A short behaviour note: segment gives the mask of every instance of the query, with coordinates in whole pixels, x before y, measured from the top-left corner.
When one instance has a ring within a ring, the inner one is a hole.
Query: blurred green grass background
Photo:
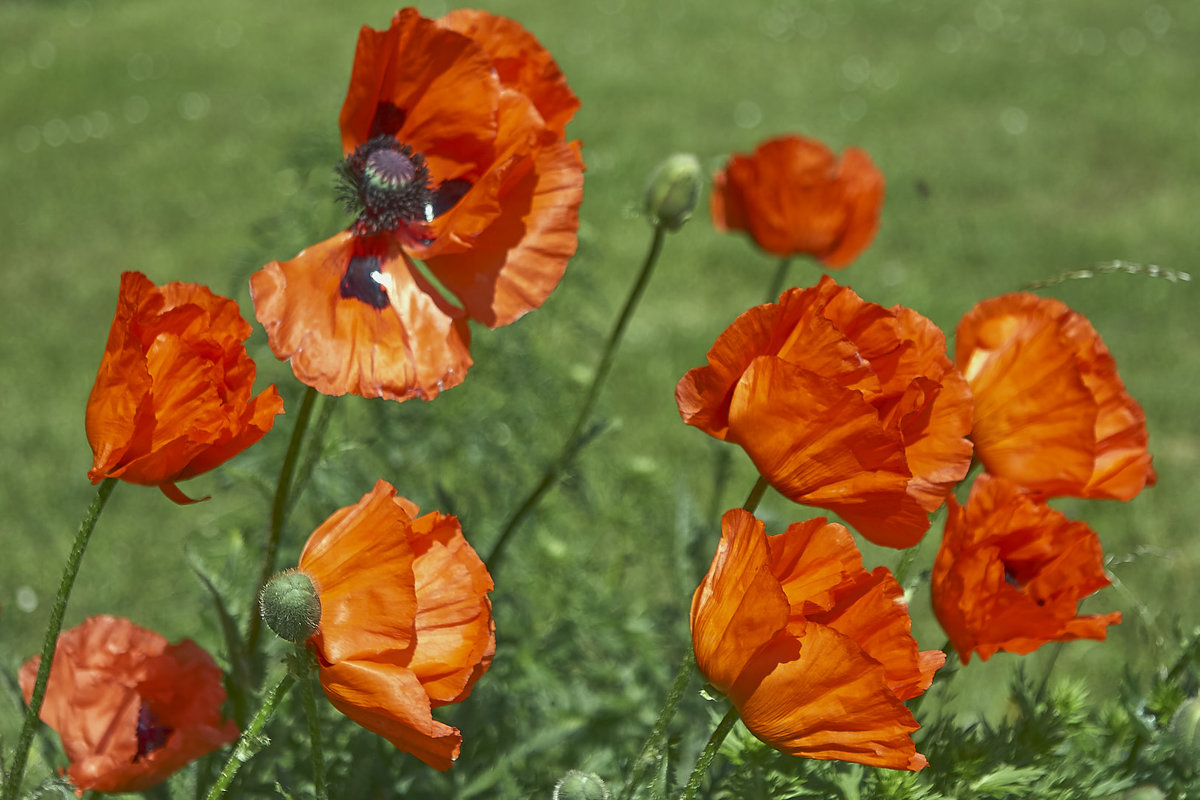
[[[428,404],[339,399],[311,482],[289,522],[281,565],[291,564],[309,531],[334,509],[354,502],[382,476],[422,507],[456,513],[481,553],[560,445],[651,234],[637,210],[646,174],[671,151],[694,151],[709,170],[768,136],[792,131],[867,150],[889,180],[881,230],[871,249],[836,278],[873,302],[914,306],[949,332],[976,300],[1113,258],[1193,272],[1200,189],[1200,126],[1195,89],[1200,8],[1194,1],[1040,0],[695,0],[511,0],[487,8],[523,22],[555,56],[584,105],[567,133],[582,140],[588,166],[578,254],[548,304],[505,330],[473,329],[475,366],[464,384]],[[0,666],[10,674],[36,649],[73,533],[92,495],[82,413],[111,321],[120,271],[141,270],[156,282],[196,281],[237,299],[252,320],[246,279],[267,260],[287,258],[345,225],[330,188],[339,151],[337,121],[360,25],[384,28],[396,6],[378,2],[7,2],[0,3],[0,277],[3,281],[0,374]],[[754,476],[739,450],[726,488],[714,498],[713,476],[720,445],[679,422],[672,388],[739,312],[763,299],[774,264],[742,238],[714,233],[704,206],[667,246],[596,412],[605,429],[520,533],[497,579],[498,661],[470,702],[449,715],[465,728],[466,750],[452,777],[460,797],[500,787],[540,787],[569,767],[611,768],[634,753],[687,642],[687,606],[716,543],[719,511],[741,504]],[[1086,610],[1126,612],[1109,641],[1050,648],[1023,661],[1085,676],[1100,695],[1174,658],[1173,630],[1200,624],[1200,495],[1194,487],[1200,461],[1198,285],[1114,274],[1046,290],[1092,319],[1147,414],[1160,484],[1129,503],[1067,501],[1056,505],[1099,531],[1117,584],[1089,601]],[[221,652],[216,616],[186,564],[193,558],[224,574],[234,610],[245,614],[267,517],[271,489],[293,419],[286,415],[260,446],[183,488],[212,501],[180,509],[153,490],[121,485],[101,518],[66,620],[109,612]],[[1003,654],[955,678],[965,714],[1003,713],[1004,677],[1021,659]],[[294,412],[302,391],[258,329],[249,344],[263,384],[277,383]],[[911,603],[921,646],[943,644],[922,583]],[[769,494],[760,511],[772,532],[814,513]],[[517,777],[468,756],[518,740]],[[940,516],[915,561],[927,570],[937,546]],[[16,708],[1,699],[0,732],[15,731]],[[864,547],[867,564],[896,562],[896,553]],[[793,283],[812,284],[818,271],[797,263]],[[419,3],[430,17],[457,4]]]

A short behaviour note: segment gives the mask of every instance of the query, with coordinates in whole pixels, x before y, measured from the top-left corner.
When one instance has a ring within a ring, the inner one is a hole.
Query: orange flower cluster
[[[299,570],[310,577],[320,598],[321,622],[308,643],[317,653],[321,685],[331,703],[346,716],[437,769],[448,770],[460,752],[460,731],[431,717],[432,708],[462,701],[490,665],[496,645],[489,593],[494,586],[485,566],[466,541],[457,519],[435,512],[417,517],[418,509],[382,480],[357,503],[337,511],[310,536],[299,560]]]
[[[157,288],[140,272],[123,273],[116,313],[86,412],[86,432],[95,456],[89,476],[95,484],[110,476],[142,485],[157,486],[176,503],[192,502],[174,484],[210,470],[257,442],[273,425],[275,416],[283,411],[283,402],[274,386],[252,397],[256,368],[242,344],[252,333],[235,302],[194,284],[172,283]]]
[[[887,309],[863,300],[825,275],[815,288],[786,290],[777,303],[758,306],[742,314],[718,339],[708,354],[709,365],[689,371],[677,385],[676,397],[683,420],[717,438],[739,444],[774,488],[793,501],[834,511],[874,543],[902,549],[918,542],[930,525],[928,516],[965,475],[970,463],[971,398],[967,384],[947,356],[944,336],[932,322],[906,307]]]
[[[711,567],[693,596],[691,624],[697,665],[708,680],[731,699],[748,729],[772,747],[793,755],[822,759],[837,759],[876,766],[916,770],[928,765],[924,756],[916,753],[910,734],[919,727],[903,703],[926,690],[946,657],[939,651],[918,652],[901,588],[885,567],[867,573],[848,530],[819,518],[791,525],[784,533],[767,537],[763,523],[739,508],[723,515],[721,540]]]
[[[1076,616],[1079,601],[1107,584],[1098,537],[1084,523],[1072,522],[1046,505],[1046,498],[1063,495],[1128,500],[1155,482],[1143,411],[1125,390],[1112,356],[1087,320],[1058,301],[1020,292],[983,301],[961,319],[957,333],[956,359],[974,394],[974,440],[978,457],[989,473],[975,481],[965,509],[952,502],[933,576],[933,609],[965,664],[973,651],[985,660],[999,650],[1027,654],[1049,641],[1083,638],[1105,639],[1107,625],[1120,622],[1120,614]]]
[[[796,135],[786,135],[761,143],[751,155],[735,154],[715,177],[710,206],[714,226],[719,230],[745,230],[760,248],[779,257],[808,254],[830,269],[848,266],[874,239],[884,197],[884,178],[865,152],[857,148],[847,148],[840,161],[824,143]]]
[[[235,722],[222,720],[220,708],[225,699],[222,673],[208,654],[189,639],[171,646],[162,636],[122,618],[99,615],[60,635],[39,717],[58,733],[70,763],[67,773],[80,796],[86,790],[110,793],[143,791],[162,782],[186,764],[235,740],[239,732]],[[31,697],[41,658],[37,655],[22,666],[18,678],[27,703]]]
[[[346,202],[358,215],[350,229],[307,249],[290,261],[269,263],[251,278],[251,295],[275,356],[289,361],[298,379],[328,395],[354,394],[400,400],[416,397],[429,399],[462,381],[470,364],[468,318],[493,328],[509,324],[543,303],[559,281],[575,248],[583,169],[578,142],[566,142],[564,128],[580,104],[548,52],[516,22],[480,11],[457,10],[438,20],[424,19],[412,8],[397,12],[388,31],[362,28],[341,120]],[[438,283],[462,305],[455,305],[412,262],[420,258]]]
[[[1028,654],[1047,641],[1103,637],[1120,613],[1078,616],[1079,601],[1108,584],[1097,534],[1045,505],[1049,496],[1128,499],[1155,482],[1142,410],[1125,391],[1111,356],[1087,320],[1057,301],[1020,293],[983,301],[958,326],[955,362],[947,358],[942,331],[913,310],[870,305],[826,276],[813,288],[786,290],[777,301],[744,312],[712,345],[707,365],[686,373],[675,393],[683,421],[746,450],[764,480],[793,501],[835,511],[873,543],[909,547],[925,534],[929,514],[948,501],[948,521],[932,575],[933,609],[964,664],[974,652],[985,660],[999,650]],[[745,725],[758,737],[782,752],[911,770],[926,766],[909,737],[917,725],[902,703],[927,689],[944,655],[917,651],[900,589],[884,569],[867,574],[847,530],[816,518],[770,538],[749,511],[728,511],[716,557],[693,599],[692,632],[697,662],[705,677],[732,701]],[[862,171],[867,157],[851,151],[839,171],[826,148],[795,136],[765,142],[751,157],[735,156],[717,178],[711,205],[718,228],[747,230],[761,248],[783,256],[803,251],[834,267],[852,260],[872,237],[883,185]],[[965,508],[950,494],[966,474],[973,452],[988,472],[976,481]]]

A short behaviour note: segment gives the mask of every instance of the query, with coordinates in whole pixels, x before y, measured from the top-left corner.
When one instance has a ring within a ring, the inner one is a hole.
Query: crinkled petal
[[[884,429],[874,410],[858,391],[848,390],[825,378],[772,357],[760,357],[744,372],[731,402],[728,440],[741,445],[773,487],[793,501],[835,511],[871,541],[887,546],[904,547],[918,542],[930,523],[923,509],[906,491],[911,476],[905,462],[903,444],[897,431]]]
[[[321,627],[312,639],[323,662],[331,664],[358,658],[378,657],[406,664],[416,645],[417,630],[414,621],[418,606],[413,568],[414,557],[407,532],[412,520],[405,507],[396,501],[394,487],[381,480],[357,504],[336,511],[310,537],[299,559],[299,569],[314,580],[321,602]]]
[[[456,31],[470,38],[487,52],[502,83],[529,97],[544,120],[546,127],[562,136],[566,125],[580,107],[580,102],[568,86],[565,78],[548,51],[543,48],[535,37],[514,20],[484,11],[471,9],[455,9],[437,21],[439,25]]]
[[[428,765],[443,771],[451,768],[460,751],[461,735],[457,729],[433,719],[429,699],[417,677],[407,668],[379,661],[346,661],[320,669],[320,679],[323,690],[334,707],[361,726],[385,738],[400,750],[412,754]]]
[[[833,759],[896,769],[919,770],[928,765],[925,757],[917,753],[910,734],[919,728],[910,711],[890,690],[883,666],[865,654],[855,641],[833,629],[816,623],[800,623],[790,626],[787,633],[777,638],[768,651],[760,653],[760,669],[746,672],[730,696],[749,730],[772,747],[788,754],[817,759]]]
[[[464,537],[457,519],[435,512],[419,518],[412,523],[409,535],[415,558],[413,567],[417,607],[414,625],[417,632],[417,644],[409,665],[424,687],[434,706],[461,701],[468,696],[474,683],[489,667],[495,650],[494,624],[488,594],[493,588],[492,579],[483,563]]]
[[[469,331],[461,311],[447,304],[392,240],[385,238],[365,240],[346,231],[303,251],[292,261],[270,263],[250,278],[256,316],[267,331],[269,344],[276,357],[290,361],[297,378],[325,394],[340,395],[346,393],[400,400],[415,397],[430,399],[461,382],[472,363],[469,353]],[[359,261],[361,279],[375,281],[379,306],[353,296],[343,297],[339,287],[353,259],[374,259],[365,269]]]
[[[727,694],[742,671],[749,657],[767,644],[787,626],[789,613],[787,597],[772,573],[763,523],[746,511],[738,509],[727,512],[722,519],[722,537],[710,569],[694,594],[691,611],[691,628],[697,665],[708,681]]]
[[[976,652],[984,661],[999,650],[1027,654],[1047,642],[1082,638],[1105,639],[1107,626],[1120,622],[1120,613],[1077,616],[1078,602],[1109,583],[1098,538],[1084,522],[1073,522],[1004,479],[982,474],[976,481],[966,507],[959,507],[951,497],[942,545],[935,560],[931,581],[934,612],[964,663]]]

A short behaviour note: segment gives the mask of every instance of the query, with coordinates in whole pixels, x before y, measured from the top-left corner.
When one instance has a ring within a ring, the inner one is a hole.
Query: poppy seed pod
[[[306,573],[294,570],[288,570],[275,576],[264,586],[260,598],[260,606],[262,617],[272,631],[285,640],[294,643],[304,642],[318,630],[321,617],[321,602],[313,581]]]
[[[701,182],[701,167],[697,158],[691,154],[677,153],[662,161],[653,171],[648,182],[644,202],[645,212],[652,223],[671,231],[679,230],[690,217],[698,202]]]

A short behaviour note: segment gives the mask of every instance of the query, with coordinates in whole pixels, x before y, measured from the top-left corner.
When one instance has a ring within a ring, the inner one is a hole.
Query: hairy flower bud
[[[302,571],[288,570],[273,577],[266,585],[261,593],[260,604],[263,619],[272,630],[283,639],[295,643],[304,642],[317,631],[321,616],[321,603],[315,586],[311,578]]]
[[[571,770],[564,775],[556,785],[552,796],[553,800],[607,800],[610,796],[605,783],[597,775],[576,770]]]
[[[698,202],[701,183],[701,166],[695,155],[678,153],[670,156],[658,165],[650,176],[645,195],[645,211],[651,222],[671,231],[678,230],[690,217]]]

